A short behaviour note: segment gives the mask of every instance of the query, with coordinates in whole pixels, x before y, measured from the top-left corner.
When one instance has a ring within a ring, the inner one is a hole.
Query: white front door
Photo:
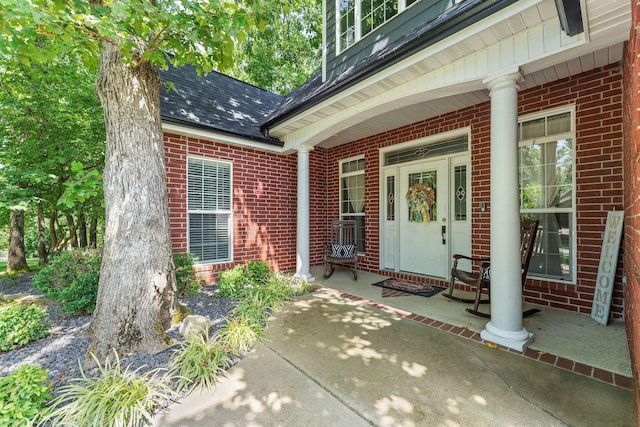
[[[399,168],[399,188],[397,200],[399,204],[399,250],[400,270],[415,273],[438,277],[447,277],[449,251],[448,232],[449,178],[448,174],[447,159],[442,159]]]

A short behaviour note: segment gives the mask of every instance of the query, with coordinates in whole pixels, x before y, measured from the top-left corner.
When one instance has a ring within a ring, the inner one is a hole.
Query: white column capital
[[[491,76],[486,78],[482,83],[487,86],[490,91],[490,96],[496,91],[506,88],[514,88],[519,91],[519,83],[522,79],[522,73],[518,70],[502,74]]]
[[[311,147],[302,145],[295,148],[295,150],[299,153],[307,153],[311,152],[314,148],[315,147]]]

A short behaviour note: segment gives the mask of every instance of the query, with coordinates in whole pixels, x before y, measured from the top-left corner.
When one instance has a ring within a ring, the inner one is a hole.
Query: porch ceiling
[[[486,19],[473,25],[358,84],[271,130],[271,135],[285,140],[285,147],[290,148],[300,145],[316,145],[327,148],[343,144],[490,100],[488,91],[482,82],[488,77],[520,67],[524,77],[521,87],[526,89],[620,61],[623,54],[623,45],[630,33],[631,12],[629,0],[581,0],[585,33],[570,37],[561,31],[554,0],[522,0]]]

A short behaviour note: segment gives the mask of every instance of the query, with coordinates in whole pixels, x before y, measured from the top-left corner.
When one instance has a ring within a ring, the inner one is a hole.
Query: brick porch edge
[[[578,362],[559,356],[544,352],[528,349],[524,352],[520,352],[509,348],[486,341],[481,338],[479,333],[466,328],[456,326],[403,310],[398,309],[337,290],[323,287],[317,289],[325,293],[330,294],[379,309],[390,314],[397,315],[446,332],[487,345],[494,346],[503,350],[526,357],[566,370],[626,389],[633,390],[633,379],[622,375]]]

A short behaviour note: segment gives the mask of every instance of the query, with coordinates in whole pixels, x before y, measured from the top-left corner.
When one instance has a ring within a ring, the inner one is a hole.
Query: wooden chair
[[[329,278],[333,274],[336,265],[351,267],[353,271],[354,280],[357,280],[357,264],[358,260],[357,249],[357,226],[355,220],[335,220],[331,222],[330,241],[325,246],[325,270],[324,279]]]
[[[475,258],[457,254],[453,255],[454,263],[451,272],[451,278],[448,292],[442,295],[446,297],[461,302],[474,304],[473,309],[465,309],[469,313],[490,319],[490,314],[484,313],[479,311],[479,305],[490,301],[490,265],[489,258]],[[538,220],[532,221],[521,221],[520,232],[520,242],[521,268],[522,274],[521,279],[521,283],[524,288],[524,285],[530,260],[533,252],[535,239],[537,234],[538,224]],[[453,294],[456,280],[471,286],[475,291],[475,298],[471,299],[461,298]],[[474,271],[466,271],[458,268],[458,262],[462,259],[468,260],[478,268]],[[527,316],[540,311],[537,309],[524,311],[523,316]],[[482,298],[483,294],[486,288],[486,298]]]

